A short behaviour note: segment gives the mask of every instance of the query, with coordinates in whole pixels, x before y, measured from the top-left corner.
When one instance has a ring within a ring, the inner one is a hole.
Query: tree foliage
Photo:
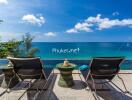
[[[6,58],[7,56],[20,57],[35,57],[36,52],[40,51],[39,50],[38,48],[33,48],[32,45],[32,39],[33,41],[34,37],[28,33],[26,33],[22,38],[22,40],[20,41],[13,40],[6,42],[1,42],[0,45],[0,58]]]
[[[38,53],[39,49],[37,48],[32,47],[32,42],[34,38],[34,36],[30,35],[32,34],[27,33],[23,36],[22,41],[23,41],[22,46],[23,46],[21,50],[22,54],[21,52],[21,56],[26,57],[34,57],[37,51]]]
[[[0,45],[0,58],[4,58],[8,56],[15,56],[15,57],[19,55],[19,47],[22,42],[20,41],[10,40],[12,41],[6,42],[1,42]]]

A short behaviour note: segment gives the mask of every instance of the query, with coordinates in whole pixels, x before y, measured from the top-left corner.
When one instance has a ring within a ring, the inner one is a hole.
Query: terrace
[[[80,71],[79,73],[78,70],[74,70],[73,73],[73,77],[75,84],[74,86],[70,88],[66,88],[58,86],[58,81],[60,76],[60,72],[56,69],[55,68],[54,73],[52,71],[52,76],[49,81],[48,89],[47,90],[42,92],[39,94],[38,95],[36,91],[29,91],[25,92],[26,90],[21,88],[25,88],[26,84],[27,83],[19,83],[10,90],[12,91],[8,93],[3,91],[5,91],[5,89],[1,87],[0,86],[0,91],[1,95],[0,96],[0,100],[9,100],[10,98],[13,100],[18,100],[20,97],[20,100],[34,100],[32,99],[39,100],[96,100],[95,96],[94,91],[90,91],[92,90],[88,87],[87,88],[83,76]],[[125,94],[121,91],[125,91],[123,86],[120,80],[119,80],[116,76],[112,82],[117,85],[115,87],[115,85],[107,83],[108,84],[104,85],[104,88],[110,88],[110,90],[104,91],[97,91],[98,97],[99,95],[100,100],[130,100],[132,99],[132,95],[130,94]],[[128,90],[132,93],[132,87],[131,83],[132,77],[132,71],[130,70],[121,70],[119,75],[122,77]],[[96,85],[96,87],[100,88],[101,87],[100,85]],[[40,82],[39,84],[44,84]],[[1,73],[1,77],[2,79],[2,75]],[[37,85],[36,83],[34,86]],[[34,82],[34,80],[31,81]],[[118,88],[116,87],[117,86],[118,86]],[[22,98],[21,96],[22,94]]]

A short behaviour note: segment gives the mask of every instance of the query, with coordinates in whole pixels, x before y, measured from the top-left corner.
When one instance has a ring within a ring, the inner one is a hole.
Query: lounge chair
[[[89,81],[91,80],[92,81],[92,85],[95,92],[97,98],[98,98],[97,94],[97,90],[95,84],[102,84],[102,85],[108,82],[111,82],[113,78],[117,75],[119,79],[121,79],[122,82],[126,91],[124,92],[127,93],[128,93],[128,90],[127,90],[123,80],[118,74],[118,73],[120,69],[120,64],[123,62],[124,58],[122,57],[96,57],[92,59],[90,64],[89,67],[90,67],[86,75],[86,71],[81,71],[84,76],[85,80],[86,80],[86,84],[89,85]],[[96,80],[101,80],[101,82],[99,81],[97,82]]]
[[[37,84],[38,87],[35,89],[31,89],[34,83],[29,82],[29,84],[28,82],[29,88],[26,90],[37,90],[35,91],[40,92],[42,90],[46,90],[47,88],[47,84],[49,79],[51,75],[51,72],[50,74],[48,78],[47,78],[43,69],[43,65],[40,59],[38,58],[12,58],[8,57],[7,59],[10,61],[13,66],[14,72],[14,76],[13,76],[11,80],[10,78],[10,83],[8,85],[8,89],[9,87],[11,82],[13,78],[13,77],[17,76],[21,81],[24,81],[24,79],[40,79],[37,81],[42,80],[43,80],[43,86],[39,88],[39,84],[38,86]]]

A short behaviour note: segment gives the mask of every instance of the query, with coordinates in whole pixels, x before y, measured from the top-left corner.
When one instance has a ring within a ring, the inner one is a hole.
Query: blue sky
[[[1,41],[6,41],[10,40],[14,38],[19,40],[23,34],[29,32],[33,35],[35,36],[35,37],[34,41],[41,42],[122,42],[126,41],[128,42],[132,42],[132,1],[130,0],[0,0],[0,19],[4,20],[4,22],[0,24],[0,31]]]

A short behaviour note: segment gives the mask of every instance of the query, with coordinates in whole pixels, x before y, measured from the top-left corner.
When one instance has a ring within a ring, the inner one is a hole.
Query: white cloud
[[[96,25],[99,30],[111,28],[115,26],[128,26],[132,25],[132,19],[125,19],[121,20],[117,19],[111,20],[108,18],[101,18],[101,14],[99,14],[95,17],[91,17],[87,18],[86,22],[89,23],[94,24],[95,27]]]
[[[73,28],[66,31],[68,33],[77,33],[77,30]]]
[[[49,37],[55,37],[57,34],[54,32],[48,32],[43,34],[46,36]]]
[[[114,16],[118,16],[119,14],[119,12],[115,11],[117,12],[113,12],[112,15]]]
[[[8,1],[6,0],[0,0],[0,4],[8,4]]]
[[[85,23],[78,23],[75,25],[75,29],[82,31],[91,32],[91,30],[92,29],[88,28],[92,26],[92,24],[87,23],[83,22]]]
[[[112,19],[112,20],[108,18],[101,18],[101,14],[97,14],[97,16],[95,17],[89,16],[91,17],[89,17],[81,23],[77,23],[74,27],[75,28],[72,28],[66,31],[68,33],[74,33],[82,31],[88,32],[92,32],[92,31],[97,29],[98,30],[108,29],[113,27],[118,26],[118,27],[121,26],[128,26],[126,27],[131,28],[132,24],[132,18],[119,20],[120,19]]]
[[[74,26],[75,27],[68,30],[67,29],[67,33],[78,33],[76,32],[80,31],[92,32],[92,28],[91,30],[90,26],[91,28],[92,24],[87,23],[83,22],[85,23],[78,23]]]
[[[36,25],[34,24],[36,24],[40,26],[45,23],[45,18],[42,16],[41,15],[37,18],[35,15],[31,14],[26,14],[28,15],[24,15],[22,18],[23,21],[29,23]]]

